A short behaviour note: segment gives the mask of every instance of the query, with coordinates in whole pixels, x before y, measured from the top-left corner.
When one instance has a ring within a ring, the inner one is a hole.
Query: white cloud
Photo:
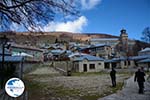
[[[45,30],[45,32],[52,31],[59,31],[74,32],[81,32],[82,31],[84,26],[87,24],[87,20],[85,16],[83,16],[79,17],[77,20],[71,21],[69,21],[65,23],[66,22],[49,22],[49,24],[48,24],[42,28],[44,32]]]
[[[70,32],[79,33],[77,32],[82,32],[84,27],[85,26],[87,25],[87,21],[88,21],[86,17],[84,16],[79,17],[78,19],[71,21],[64,22],[60,22],[56,21],[57,22],[52,21],[51,23],[51,21],[46,25],[42,27],[38,26],[40,27],[36,26],[37,27],[33,26],[28,27],[28,30],[32,31],[36,31],[34,32],[39,31],[49,32],[52,31],[59,31]],[[12,23],[10,26],[10,30],[13,31],[22,31],[26,30],[23,26],[15,23]]]
[[[13,31],[19,30],[20,26],[19,24],[13,23],[10,25],[10,30]]]
[[[99,4],[99,2],[100,4],[102,0],[81,0],[81,5],[83,9],[87,9],[88,10],[93,8]]]
[[[10,32],[11,31],[22,32],[26,30],[24,26],[22,25],[24,24],[18,24],[13,22],[9,27]]]

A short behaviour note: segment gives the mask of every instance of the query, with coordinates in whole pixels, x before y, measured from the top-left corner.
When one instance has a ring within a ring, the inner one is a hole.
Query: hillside
[[[38,46],[39,44],[43,44],[43,43],[47,44],[51,43],[55,43],[56,39],[60,42],[69,42],[74,41],[83,42],[87,41],[92,38],[118,38],[118,36],[108,35],[109,34],[93,33],[78,33],[62,32],[36,32],[32,33],[34,32],[1,32],[0,35],[1,36],[5,34],[6,34],[6,35],[11,41],[16,43],[19,44],[31,45],[36,46],[34,45]]]

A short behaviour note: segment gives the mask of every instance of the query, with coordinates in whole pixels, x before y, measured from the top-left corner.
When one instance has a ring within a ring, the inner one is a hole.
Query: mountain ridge
[[[90,40],[92,38],[119,38],[119,36],[109,35],[111,34],[99,33],[80,33],[64,32],[17,32],[10,31],[6,32],[0,32],[0,35],[1,37],[5,34],[9,39],[15,43],[20,44],[24,44],[29,45],[27,44],[34,45],[45,43],[46,44],[55,43],[57,39],[60,42],[86,42]]]

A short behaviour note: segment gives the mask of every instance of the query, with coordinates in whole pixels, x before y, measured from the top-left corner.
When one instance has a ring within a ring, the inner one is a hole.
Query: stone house
[[[150,48],[146,48],[138,52],[138,57],[143,57],[143,59],[141,59],[137,62],[138,64],[138,66],[143,67],[148,70],[150,69]]]
[[[86,55],[81,54],[83,55],[77,55],[73,57],[72,56],[73,66],[72,70],[76,72],[98,72],[104,69],[104,60],[102,58],[89,55],[85,54]]]
[[[142,60],[138,62],[139,66],[141,66],[145,68],[145,70],[150,71],[150,58],[148,58],[143,60]]]
[[[110,46],[109,45],[105,45],[104,43],[104,45],[98,44],[96,45],[92,45],[88,47],[84,48],[83,47],[80,51],[83,53],[89,54],[94,56],[101,57],[107,59],[110,57],[111,57],[112,53],[112,50]]]
[[[150,55],[150,47],[149,49],[148,47],[138,52],[139,57],[141,55]]]
[[[62,50],[58,49],[56,50],[51,50],[50,52],[52,56],[48,59],[51,60],[62,61],[69,60],[68,54],[69,56],[72,52],[68,50]]]
[[[23,67],[24,57],[15,56],[11,56],[11,52],[10,54],[7,50],[5,50],[4,59],[4,65],[2,69],[2,51],[0,48],[0,72],[6,70],[4,71],[8,73],[5,73],[5,78],[14,77],[14,76],[17,77],[22,78],[23,71]]]
[[[125,57],[121,57],[110,59],[105,59],[104,63],[105,61],[105,68],[107,68],[108,69],[113,67],[118,68],[132,68],[143,67],[141,66],[146,67],[148,67],[150,55],[137,55],[139,56]]]
[[[25,57],[25,60],[28,61],[39,62],[43,62],[44,60],[43,51],[44,50],[33,47],[28,47],[20,45],[16,45],[12,44],[10,50],[10,51],[12,54],[15,53],[20,53],[20,54],[24,53],[33,56],[31,57]]]
[[[108,69],[113,68],[111,67],[123,69],[124,68],[128,68],[133,65],[131,64],[133,63],[131,63],[129,58],[121,57],[119,58],[115,58],[107,60],[105,60],[105,68]]]
[[[104,44],[107,45],[111,46],[112,50],[112,53],[115,53],[115,49],[114,51],[115,46],[119,43],[119,38],[94,38],[90,39],[91,46],[92,45],[97,45],[97,44],[101,45],[99,44],[104,45]]]
[[[149,66],[150,62],[149,60],[150,56],[150,48],[146,48],[138,52],[138,56],[126,57],[126,61],[125,58],[119,61],[125,60],[124,61],[124,63],[126,63],[128,66],[125,68],[131,68],[144,67],[148,68],[150,65]],[[119,65],[124,66],[122,65],[123,63],[121,64]]]

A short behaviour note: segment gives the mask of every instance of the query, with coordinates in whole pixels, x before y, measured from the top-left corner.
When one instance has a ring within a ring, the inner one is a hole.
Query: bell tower
[[[128,39],[128,34],[127,34],[125,29],[123,29],[119,32],[121,32],[120,37],[120,39],[124,42],[126,42]]]
[[[120,40],[122,47],[122,51],[125,53],[129,52],[128,51],[128,34],[127,34],[125,29],[123,29],[119,32],[121,32],[120,35]]]

